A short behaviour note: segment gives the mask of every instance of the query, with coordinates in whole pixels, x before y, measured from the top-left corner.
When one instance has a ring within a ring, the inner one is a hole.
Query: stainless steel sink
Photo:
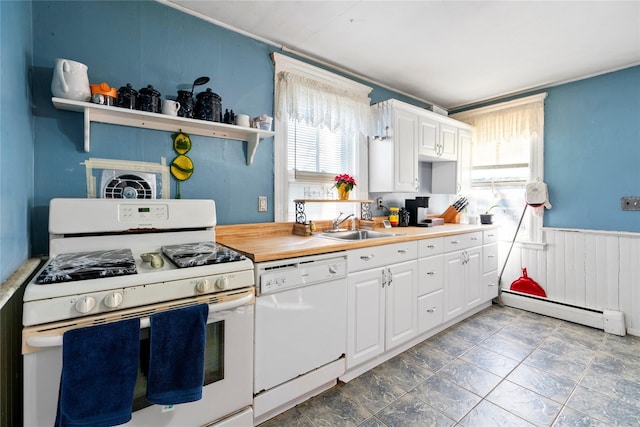
[[[403,234],[384,232],[373,231],[369,230],[346,230],[344,231],[327,231],[320,234],[321,238],[322,237],[339,240],[357,241],[360,240],[381,238],[398,236]]]

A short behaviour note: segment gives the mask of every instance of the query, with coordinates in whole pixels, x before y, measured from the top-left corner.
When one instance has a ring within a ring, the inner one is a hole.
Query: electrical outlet
[[[382,197],[378,197],[376,200],[377,206],[378,209],[382,209],[383,207],[383,203],[382,205],[383,200]]]
[[[267,196],[259,196],[258,211],[261,212],[266,212],[267,210]]]
[[[627,196],[621,198],[621,206],[622,210],[627,211],[639,211],[640,209],[640,197],[636,196]]]

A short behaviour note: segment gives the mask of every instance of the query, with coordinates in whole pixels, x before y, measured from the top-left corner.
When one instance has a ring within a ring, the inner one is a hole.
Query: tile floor
[[[358,426],[363,427],[456,426],[636,426],[640,425],[640,338],[631,336],[620,337],[598,330],[512,308],[494,305],[427,340],[347,383],[341,383],[329,390],[264,423],[260,427],[291,426]]]

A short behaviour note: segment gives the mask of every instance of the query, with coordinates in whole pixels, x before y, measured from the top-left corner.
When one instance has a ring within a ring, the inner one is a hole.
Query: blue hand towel
[[[109,426],[121,424],[130,420],[132,416],[132,402],[139,362],[139,346],[140,323],[138,318],[66,331],[63,336],[63,362],[59,392],[59,398],[55,426]]]
[[[153,404],[170,405],[195,401],[201,399],[204,380],[204,366],[206,331],[206,327],[209,309],[207,304],[200,305],[158,313],[151,316],[150,321],[150,355],[147,385],[147,400]]]

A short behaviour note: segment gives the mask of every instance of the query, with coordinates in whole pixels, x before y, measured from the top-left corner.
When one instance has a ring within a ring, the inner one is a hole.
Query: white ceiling
[[[340,68],[370,81],[448,109],[463,106],[506,95],[574,80],[640,64],[640,0],[622,1],[299,1],[219,1],[159,0],[165,3],[218,24],[240,30],[286,49]]]

